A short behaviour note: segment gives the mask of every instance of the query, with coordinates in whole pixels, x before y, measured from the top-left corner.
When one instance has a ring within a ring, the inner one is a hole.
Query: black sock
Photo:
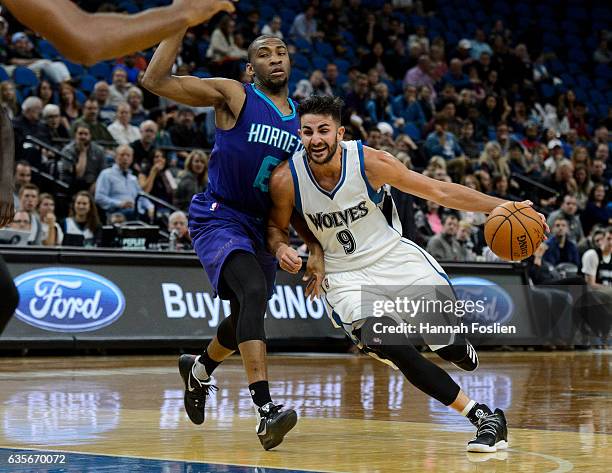
[[[211,376],[214,370],[219,366],[221,362],[216,361],[210,358],[210,357],[205,349],[203,353],[200,357],[198,361],[202,364],[203,364],[206,370],[206,373],[210,376]]]
[[[264,380],[253,383],[249,385],[249,390],[252,397],[253,402],[259,407],[271,402],[271,398],[269,390],[269,385],[268,381]]]
[[[492,412],[486,404],[475,403],[466,416],[471,423],[475,426],[478,426],[478,422],[481,417],[492,414]]]

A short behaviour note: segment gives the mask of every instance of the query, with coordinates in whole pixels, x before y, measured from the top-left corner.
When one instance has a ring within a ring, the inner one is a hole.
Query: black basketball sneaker
[[[465,371],[473,371],[477,369],[479,365],[478,355],[474,347],[465,337],[458,335],[452,345],[449,345],[435,351],[435,353],[443,359],[452,363],[459,368]]]
[[[193,367],[197,359],[196,355],[183,354],[179,358],[179,371],[185,385],[184,406],[190,420],[195,424],[202,424],[205,419],[205,406],[206,400],[211,391],[216,391],[218,388],[213,384],[214,380],[211,376],[207,381],[200,381],[193,373]]]
[[[467,452],[477,452],[488,453],[495,452],[499,449],[504,449],[508,448],[508,439],[507,424],[504,412],[500,409],[496,409],[493,414],[484,416],[479,419],[477,430],[475,437],[467,443]]]
[[[256,431],[259,439],[264,449],[269,450],[277,446],[282,442],[284,437],[297,423],[297,414],[292,408],[282,412],[283,405],[276,405],[270,402],[257,409],[257,424]]]

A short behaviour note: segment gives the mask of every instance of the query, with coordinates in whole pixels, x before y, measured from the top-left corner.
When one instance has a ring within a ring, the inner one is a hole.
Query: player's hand
[[[302,266],[302,260],[297,251],[286,244],[277,250],[276,256],[282,269],[292,274],[295,274],[301,270]]]
[[[322,251],[311,252],[307,261],[306,271],[302,281],[307,282],[305,290],[305,295],[311,299],[320,297],[321,293],[321,286],[325,275],[324,256]]]
[[[542,213],[538,212],[537,211],[538,216],[539,216],[543,226],[546,233],[550,233],[550,229],[547,223],[546,218]],[[519,203],[533,207],[533,202],[529,200],[526,200]]]
[[[11,192],[2,191],[0,194],[0,227],[3,227],[7,225],[12,222],[14,214],[14,203],[13,196]]]
[[[218,13],[222,11],[229,13],[233,13],[235,10],[234,2],[227,0],[175,0],[174,3],[180,11],[187,12],[188,23],[190,27],[198,25],[209,20]]]

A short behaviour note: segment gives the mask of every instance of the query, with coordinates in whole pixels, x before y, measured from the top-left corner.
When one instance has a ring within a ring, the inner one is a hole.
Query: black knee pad
[[[246,341],[257,340],[266,341],[264,323],[264,319],[267,306],[267,287],[265,278],[251,278],[243,289],[240,312],[238,318],[236,329],[236,337],[238,344]]]
[[[220,344],[225,348],[232,350],[238,350],[238,344],[236,338],[236,330],[233,318],[233,312],[230,316],[222,320],[217,329],[217,338]]]

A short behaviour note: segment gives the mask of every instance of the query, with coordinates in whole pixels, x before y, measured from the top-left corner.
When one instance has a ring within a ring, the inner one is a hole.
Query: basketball
[[[511,201],[497,207],[490,214],[485,225],[485,240],[492,251],[502,259],[510,261],[521,261],[532,255],[545,238],[544,227],[538,214],[531,206]]]

